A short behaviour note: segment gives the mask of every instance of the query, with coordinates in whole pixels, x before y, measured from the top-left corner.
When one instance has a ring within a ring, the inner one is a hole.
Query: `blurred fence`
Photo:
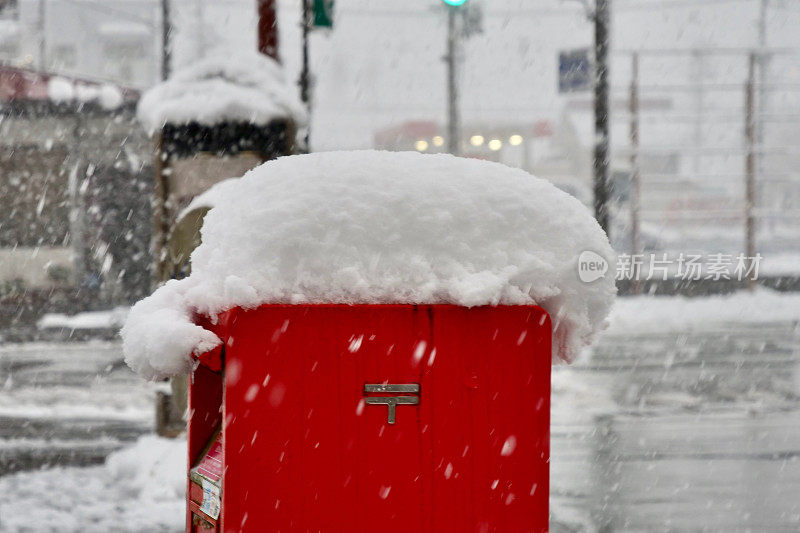
[[[800,134],[800,55],[793,49],[704,49],[620,50],[614,58],[615,79],[629,81],[627,86],[614,86],[615,97],[627,99],[629,109],[612,117],[613,160],[616,168],[629,169],[627,184],[620,193],[616,220],[623,228],[628,245],[619,248],[634,254],[648,250],[744,253],[751,257],[760,252],[776,260],[764,264],[778,270],[787,268],[787,256],[800,257]],[[659,107],[643,108],[638,104],[644,99],[667,102]]]

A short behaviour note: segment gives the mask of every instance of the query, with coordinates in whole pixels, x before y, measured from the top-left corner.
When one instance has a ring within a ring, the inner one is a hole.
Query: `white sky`
[[[312,136],[313,149],[360,148],[371,147],[374,131],[408,120],[445,120],[445,71],[442,59],[445,41],[445,19],[438,0],[336,0],[335,28],[331,33],[316,31],[311,38],[312,65],[317,81]],[[531,122],[541,118],[557,119],[563,102],[556,92],[557,52],[565,49],[590,45],[594,31],[576,0],[483,0],[485,31],[466,42],[462,82],[462,111],[465,122],[485,120]],[[757,24],[760,0],[613,0],[613,45],[614,49],[711,46],[748,47],[758,44]],[[205,3],[204,18],[212,32],[205,32],[206,43],[219,40],[238,46],[255,46],[255,0],[217,0]],[[789,0],[769,0],[768,46],[800,46],[800,2]],[[280,56],[294,80],[300,64],[299,0],[284,0],[279,3]],[[176,14],[186,30],[176,35],[176,65],[188,59],[193,52],[194,7],[186,1],[176,3]],[[677,73],[674,61],[651,60],[641,68],[668,84],[672,77],[689,75],[687,71]],[[621,87],[627,83],[627,58],[617,53],[612,74],[612,84]],[[738,77],[738,67],[725,64],[723,75]]]

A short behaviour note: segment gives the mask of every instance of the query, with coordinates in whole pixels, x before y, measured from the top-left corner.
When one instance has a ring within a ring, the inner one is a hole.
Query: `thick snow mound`
[[[61,467],[13,474],[0,477],[0,493],[3,497],[0,507],[0,532],[15,532],[180,532],[185,530],[186,488],[186,439],[164,439],[153,436],[143,436],[133,446],[111,454],[104,465],[91,467]],[[57,497],[53,497],[54,486],[59,488]]]
[[[82,312],[74,315],[67,315],[59,313],[46,313],[37,323],[37,329],[69,329],[73,330],[100,329],[118,329],[123,325],[129,311],[129,308],[121,306],[110,310]]]
[[[250,308],[266,303],[448,303],[469,306],[507,304],[542,305],[552,316],[557,354],[568,361],[603,328],[615,294],[613,272],[586,284],[578,278],[577,264],[580,253],[589,249],[613,264],[613,252],[602,229],[578,200],[526,172],[494,163],[445,155],[363,151],[321,153],[280,158],[255,168],[239,180],[218,189],[202,230],[202,243],[192,255],[192,276],[168,283],[133,307],[122,333],[127,363],[148,379],[189,370],[192,353],[200,353],[221,342],[214,335],[190,322],[195,312],[212,316],[235,306]]]
[[[271,58],[255,52],[245,52],[227,53],[223,50],[217,50],[202,60],[174,73],[168,80],[148,90],[141,98],[136,112],[140,121],[150,132],[158,131],[165,123],[182,124],[193,122],[210,125],[225,121],[238,121],[256,124],[266,124],[275,119],[290,118],[299,124],[305,124],[306,114],[296,95],[297,88],[288,81],[280,65]]]
[[[181,500],[185,497],[186,481],[187,447],[185,439],[168,439],[152,435],[146,435],[138,439],[135,445],[113,453],[106,460],[106,469],[111,478],[117,480],[131,498],[148,499],[154,501]]]

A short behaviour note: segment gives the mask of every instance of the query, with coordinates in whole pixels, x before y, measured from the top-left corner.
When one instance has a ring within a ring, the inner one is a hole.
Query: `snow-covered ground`
[[[21,473],[0,478],[0,531],[17,532],[75,531],[105,533],[114,531],[147,532],[181,532],[185,524],[185,493],[186,445],[184,440],[163,439],[145,435],[132,446],[111,454],[104,465],[85,468],[56,468],[30,473]]]
[[[124,365],[119,342],[74,342],[66,343],[0,344],[0,507],[0,532],[95,531],[174,531],[183,521],[182,484],[176,491],[175,482],[180,483],[185,469],[185,446],[179,442],[139,436],[152,431],[154,394],[159,385],[143,382]]]
[[[765,276],[796,276],[800,275],[800,252],[780,252],[778,253],[770,253],[764,254],[760,270],[761,274]]]
[[[704,329],[713,324],[717,326],[733,323],[757,324],[775,322],[800,322],[800,293],[782,293],[767,289],[759,289],[753,292],[743,291],[727,295],[692,298],[676,296],[655,297],[649,296],[618,298],[609,318],[609,332],[614,333],[649,331],[666,331],[688,329]]]
[[[119,342],[82,342],[78,343],[33,343],[0,345],[0,416],[34,419],[73,419],[77,418],[132,421],[137,422],[152,419],[152,404],[156,385],[146,383],[133,376],[123,364]]]

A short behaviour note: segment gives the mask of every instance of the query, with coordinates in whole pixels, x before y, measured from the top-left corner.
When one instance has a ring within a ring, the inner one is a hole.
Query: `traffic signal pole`
[[[460,156],[460,120],[458,104],[459,97],[457,83],[457,72],[460,38],[457,16],[457,7],[448,4],[447,53],[445,57],[447,64],[448,117],[447,145],[449,153],[456,156]]]
[[[302,65],[299,79],[300,97],[308,112],[309,118],[309,122],[306,127],[305,138],[305,149],[310,152],[310,133],[311,97],[310,92],[311,88],[310,69],[309,46],[309,35],[313,21],[310,3],[311,0],[302,0],[301,22],[302,26]]]
[[[302,9],[301,13],[302,23],[302,66],[299,81],[301,101],[307,106],[310,100],[310,93],[309,48],[308,40],[312,22],[312,15],[309,3],[309,0],[302,0]]]
[[[610,238],[610,219],[609,206],[610,194],[609,171],[609,147],[610,143],[609,122],[608,52],[610,33],[609,29],[610,21],[610,0],[596,0],[596,7],[594,13],[595,37],[595,71],[594,94],[595,134],[594,159],[593,165],[594,171],[594,202],[595,216],[600,225]]]
[[[169,78],[170,70],[171,51],[170,48],[170,36],[171,30],[170,9],[169,0],[161,0],[161,16],[162,30],[161,43],[162,47],[161,64],[161,80],[165,81]]]

